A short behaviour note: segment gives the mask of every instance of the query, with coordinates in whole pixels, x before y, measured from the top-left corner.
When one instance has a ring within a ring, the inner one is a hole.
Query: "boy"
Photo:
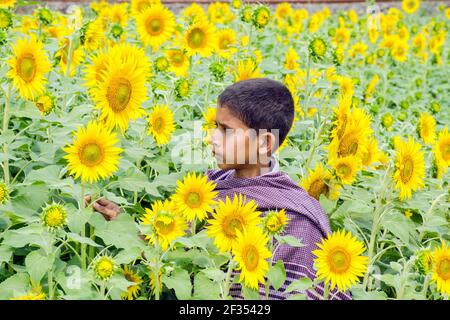
[[[331,231],[328,218],[318,202],[286,175],[278,170],[278,163],[272,155],[285,139],[292,125],[294,116],[294,103],[290,92],[282,83],[265,78],[240,81],[228,87],[219,95],[216,116],[217,127],[211,136],[210,141],[220,169],[207,171],[208,178],[217,184],[218,198],[224,200],[226,196],[232,197],[240,192],[249,200],[253,199],[258,205],[258,210],[262,212],[285,209],[290,220],[285,232],[300,239],[305,246],[301,247],[291,247],[287,245],[281,245],[274,255],[273,261],[283,260],[286,268],[286,282],[279,291],[270,289],[269,299],[284,299],[283,291],[291,282],[303,277],[315,278],[313,263],[314,257],[311,252],[317,248],[316,244]],[[115,204],[106,200],[98,200],[92,207],[109,219],[115,218],[121,209]],[[318,285],[315,290],[307,291],[308,299],[318,299],[323,293],[323,285]],[[240,298],[240,286],[236,285],[230,290],[233,297]],[[350,296],[344,293],[330,294],[337,299],[350,299]],[[260,287],[260,295],[265,296],[264,288]]]

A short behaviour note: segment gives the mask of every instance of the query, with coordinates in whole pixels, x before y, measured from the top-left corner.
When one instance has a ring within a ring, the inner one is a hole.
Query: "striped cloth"
[[[269,299],[285,299],[294,294],[302,293],[307,295],[308,299],[320,299],[323,294],[323,284],[317,285],[314,289],[303,292],[295,292],[284,294],[284,290],[292,282],[306,276],[314,281],[315,275],[313,263],[315,257],[311,252],[317,248],[317,244],[331,232],[328,218],[318,201],[313,198],[286,174],[281,172],[271,172],[264,175],[251,178],[236,178],[233,170],[209,170],[207,173],[208,179],[215,182],[219,200],[225,200],[226,195],[233,199],[234,194],[244,194],[248,200],[253,200],[258,204],[258,208],[263,214],[268,211],[285,209],[286,213],[290,220],[284,234],[291,235],[299,239],[305,246],[301,247],[293,247],[286,245],[280,245],[274,256],[273,261],[283,260],[286,271],[286,281],[279,290],[275,290],[270,286]],[[347,293],[339,293],[331,290],[329,298],[341,300],[351,299],[351,295]],[[242,299],[240,284],[234,284],[230,291],[233,298]],[[264,286],[260,284],[259,291],[261,298],[265,300],[265,291]]]

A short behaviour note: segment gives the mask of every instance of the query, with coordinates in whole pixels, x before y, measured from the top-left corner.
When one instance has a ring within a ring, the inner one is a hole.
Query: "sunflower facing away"
[[[189,221],[196,219],[203,221],[206,217],[208,213],[212,212],[213,208],[212,208],[216,203],[215,199],[217,196],[218,192],[214,191],[216,186],[212,181],[208,181],[206,176],[193,173],[189,173],[182,181],[177,181],[177,188],[175,193],[172,197],[175,205],[182,215]]]
[[[368,258],[361,255],[365,250],[363,243],[359,241],[349,232],[339,230],[317,244],[319,248],[311,252],[316,256],[315,263],[317,270],[316,274],[318,278],[331,284],[331,290],[337,286],[339,291],[344,291],[357,282],[359,277],[363,276],[367,270]]]
[[[236,232],[236,242],[233,248],[234,259],[238,264],[238,268],[240,271],[240,282],[243,282],[248,288],[258,289],[258,282],[264,283],[265,281],[264,277],[269,269],[269,265],[267,259],[272,256],[271,252],[267,249],[267,245],[269,238],[262,230],[261,228],[253,226],[242,232],[238,229]]]
[[[100,124],[96,122],[90,122],[86,128],[79,128],[74,137],[73,143],[63,149],[67,154],[64,158],[68,160],[68,172],[77,178],[81,177],[82,182],[88,181],[92,183],[100,179],[104,179],[110,176],[117,170],[119,161],[119,154],[124,150],[114,146],[118,141],[116,134],[105,128]]]
[[[161,46],[165,42],[170,39],[175,30],[176,23],[173,13],[167,8],[161,4],[155,4],[148,7],[140,14],[136,17],[137,23],[137,28],[141,41],[146,45],[150,45],[155,50]]]
[[[435,130],[436,126],[436,122],[434,118],[427,112],[425,113],[421,113],[419,121],[417,130],[418,130],[419,135],[424,142],[428,144],[432,144],[436,138],[436,134]]]
[[[145,208],[145,214],[141,219],[141,225],[150,225],[152,230],[150,234],[145,235],[150,244],[159,244],[163,250],[167,250],[172,242],[179,237],[183,236],[188,227],[185,219],[176,211],[172,202],[168,200],[163,201],[157,200],[152,204],[151,209]]]
[[[400,190],[400,199],[403,200],[412,198],[412,192],[421,188],[424,187],[425,167],[424,155],[421,149],[420,144],[415,142],[413,138],[409,137],[407,141],[400,140],[395,144],[396,152],[396,157],[395,162],[396,170],[394,174],[394,179],[396,183],[395,187]]]
[[[246,197],[241,194],[237,195],[235,194],[232,201],[227,195],[225,201],[219,200],[214,213],[212,215],[212,219],[207,220],[210,224],[207,228],[207,233],[209,236],[214,238],[214,242],[221,252],[225,252],[230,251],[235,243],[236,244],[236,230],[245,231],[252,226],[258,226],[261,222],[260,212],[257,209],[257,204],[252,200],[247,202]]]
[[[145,84],[147,72],[138,61],[131,59],[123,61],[121,54],[113,54],[107,64],[105,72],[101,74],[101,81],[97,93],[94,97],[96,103],[96,107],[101,110],[101,120],[105,120],[109,128],[119,127],[123,133],[128,127],[129,121],[138,118],[144,114],[144,110],[140,107],[147,97]]]
[[[49,72],[51,68],[51,65],[46,55],[43,44],[37,40],[35,36],[31,35],[30,37],[18,39],[17,43],[13,48],[13,56],[7,61],[11,68],[7,76],[12,79],[15,87],[18,88],[21,96],[26,99],[32,99],[45,92],[45,85],[47,81],[45,74]]]
[[[440,131],[437,142],[435,146],[435,152],[437,156],[444,166],[447,168],[450,166],[450,134],[447,127],[446,127],[441,131]]]
[[[121,298],[125,300],[132,300],[136,299],[141,289],[141,284],[143,281],[141,277],[134,271],[128,266],[126,266],[122,269],[125,279],[131,282],[136,283],[134,284],[129,286],[126,291],[122,294]]]
[[[439,291],[443,294],[450,295],[450,247],[446,243],[442,243],[442,246],[435,249],[432,253],[434,264],[432,279],[436,284]]]
[[[163,145],[168,143],[170,139],[171,135],[175,129],[175,124],[173,118],[173,113],[167,105],[156,105],[148,117],[148,133],[152,135],[158,145]]]

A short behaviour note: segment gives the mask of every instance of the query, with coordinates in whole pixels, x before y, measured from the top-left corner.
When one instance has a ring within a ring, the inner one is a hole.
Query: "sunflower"
[[[233,20],[234,16],[228,4],[226,3],[216,2],[209,5],[207,10],[210,21],[215,24],[222,24],[230,22]]]
[[[378,145],[378,142],[375,137],[370,137],[367,146],[366,150],[363,155],[361,159],[362,161],[362,165],[366,167],[371,167],[373,163],[378,162],[380,162],[381,152]]]
[[[107,280],[111,278],[117,268],[115,261],[110,257],[106,255],[102,256],[100,256],[95,259],[92,263],[91,268],[92,268],[94,272],[96,277],[101,280]]]
[[[406,13],[411,14],[417,11],[420,6],[420,0],[402,0],[402,8]]]
[[[321,241],[323,242],[317,244],[319,248],[311,252],[317,257],[314,261],[317,269],[316,276],[320,279],[332,284],[331,289],[337,287],[339,291],[344,291],[349,288],[359,280],[357,279],[366,273],[367,269],[368,258],[361,255],[365,250],[363,243],[359,241],[349,232],[339,230]]]
[[[265,27],[270,21],[271,15],[270,10],[267,6],[263,5],[262,5],[258,7],[258,8],[254,10],[252,20],[253,25],[259,29],[261,29]]]
[[[87,51],[91,52],[96,50],[102,47],[106,44],[106,37],[104,33],[104,27],[103,23],[100,18],[99,18],[89,23],[86,27],[81,30],[85,30],[84,31],[81,38],[81,42]]]
[[[203,57],[209,57],[215,49],[215,43],[216,33],[214,25],[206,21],[198,20],[190,26],[188,30],[184,33],[183,45],[186,50],[188,57],[198,53]]]
[[[159,244],[163,250],[167,250],[172,242],[176,239],[184,235],[186,230],[188,227],[185,219],[176,211],[172,202],[168,200],[163,201],[157,200],[152,204],[151,209],[146,208],[144,216],[141,219],[141,225],[150,225],[152,230],[150,234],[145,234],[145,239],[149,241],[150,244]]]
[[[16,1],[17,0],[0,0],[0,8],[4,8],[13,7],[15,5]]]
[[[69,173],[75,175],[75,178],[81,177],[82,182],[92,182],[106,178],[111,175],[117,170],[119,161],[119,154],[124,150],[114,146],[118,141],[116,134],[103,127],[100,123],[90,121],[86,128],[79,128],[75,135],[73,143],[62,150],[68,153],[64,158],[68,160],[68,169]]]
[[[267,212],[264,218],[263,223],[264,229],[267,233],[271,235],[280,234],[284,231],[290,219],[286,216],[286,213],[284,209],[279,210],[281,211],[271,211]]]
[[[450,295],[450,248],[444,241],[441,247],[436,248],[432,253],[433,257],[434,265],[432,279],[436,284],[439,291],[443,294]]]
[[[405,62],[407,59],[408,49],[409,47],[407,42],[405,41],[400,40],[396,41],[391,51],[391,56],[397,61],[401,62]]]
[[[32,34],[29,38],[19,38],[13,49],[13,56],[7,61],[11,68],[11,69],[8,73],[9,78],[11,78],[15,87],[18,88],[21,96],[26,99],[32,99],[38,95],[42,94],[45,90],[44,86],[47,81],[45,74],[50,71],[51,65],[46,56],[43,44]]]
[[[411,198],[412,192],[421,188],[424,187],[425,167],[424,155],[421,149],[420,144],[416,143],[411,136],[408,141],[400,140],[395,144],[396,152],[396,157],[395,162],[396,170],[394,174],[394,179],[396,183],[396,188],[400,190],[400,199],[402,200]]]
[[[172,198],[175,205],[183,216],[189,221],[196,219],[203,221],[207,215],[209,213],[213,211],[213,207],[216,203],[215,199],[217,196],[218,192],[214,191],[216,186],[212,181],[208,181],[206,176],[202,175],[197,175],[194,173],[190,173],[181,181],[177,181],[177,188],[175,193]]]
[[[41,285],[36,285],[38,286],[33,286],[29,292],[25,295],[12,298],[9,299],[11,300],[45,300],[46,298],[44,291],[43,293]]]
[[[6,203],[8,201],[9,197],[9,190],[7,186],[4,182],[0,182],[0,205]]]
[[[66,74],[67,70],[68,61],[70,60],[70,64],[68,76],[72,77],[75,76],[76,68],[78,66],[83,62],[84,54],[83,48],[81,47],[76,48],[71,51],[71,57],[68,57],[70,51],[69,50],[70,42],[68,38],[64,38],[61,42],[61,46],[55,55],[55,58],[59,59],[59,62],[61,74]]]
[[[127,25],[128,19],[127,5],[126,3],[122,3],[120,4],[116,4],[109,6],[108,12],[109,16],[109,20],[114,24],[117,24],[121,26],[121,27],[125,27]]]
[[[234,81],[236,82],[253,78],[259,78],[263,77],[263,74],[261,74],[259,67],[253,59],[247,59],[249,60],[239,61],[238,63],[235,71],[234,72]]]
[[[171,37],[175,30],[176,23],[175,18],[172,12],[162,4],[154,4],[147,8],[136,18],[137,22],[137,28],[141,41],[146,45],[150,45],[155,50]]]
[[[310,41],[308,48],[309,52],[314,59],[317,60],[322,60],[325,56],[328,47],[326,43],[322,38],[318,37]]]
[[[175,125],[173,117],[173,113],[167,105],[156,105],[148,117],[148,133],[152,135],[158,145],[162,145],[167,144],[170,140],[171,134],[175,129]]]
[[[221,252],[225,252],[230,251],[233,245],[236,244],[236,230],[244,231],[253,226],[259,225],[261,222],[260,213],[257,209],[257,205],[253,199],[247,202],[246,197],[241,194],[237,195],[235,194],[232,201],[227,195],[225,201],[219,200],[215,211],[212,215],[212,218],[207,221],[211,224],[207,228],[207,233],[209,236],[214,238],[214,242]]]
[[[41,215],[42,223],[51,230],[62,228],[66,224],[67,216],[67,211],[63,205],[57,203],[47,204],[47,205],[43,210]]]
[[[339,77],[338,82],[339,82],[340,90],[341,95],[345,96],[349,96],[352,97],[354,93],[354,83],[353,79],[346,77]]]
[[[421,139],[426,143],[429,144],[433,144],[435,140],[436,136],[435,127],[436,129],[436,120],[427,112],[425,113],[421,113],[418,125],[417,130]]]
[[[314,170],[309,169],[308,176],[304,177],[300,183],[301,187],[307,191],[309,195],[317,200],[319,200],[322,194],[329,198],[333,199],[337,198],[339,194],[338,190],[333,181],[333,178],[331,174],[328,169],[324,167],[322,163],[319,163]]]
[[[119,127],[123,133],[128,127],[129,121],[138,118],[145,113],[141,106],[146,98],[146,90],[145,83],[148,70],[144,69],[142,64],[133,59],[123,60],[120,54],[113,54],[108,61],[105,72],[101,74],[101,82],[99,85],[98,91],[94,98],[97,108],[101,110],[101,120],[106,120],[107,125],[112,128]]]
[[[431,250],[427,249],[423,249],[416,252],[416,264],[415,262],[416,267],[420,273],[425,275],[429,274],[432,270],[433,264],[433,255]]]
[[[0,30],[6,30],[13,26],[13,20],[12,15],[10,11],[6,9],[0,8]]]
[[[137,16],[142,13],[153,4],[159,4],[161,3],[160,0],[131,0],[131,11],[133,15],[133,16]]]
[[[356,178],[356,174],[361,170],[361,160],[353,156],[347,156],[342,158],[334,159],[329,163],[333,168],[336,175],[340,180],[344,184],[350,185],[354,182]]]
[[[298,59],[299,61],[299,57],[296,51],[293,47],[289,47],[285,57],[284,68],[288,70],[297,70],[299,66]]]
[[[217,52],[220,56],[226,58],[230,58],[233,54],[237,52],[236,43],[236,34],[234,30],[232,29],[223,29],[216,32],[217,45],[216,43]]]
[[[132,61],[136,63],[136,68],[144,71],[147,77],[151,75],[150,71],[150,67],[151,63],[150,63],[149,59],[145,53],[144,49],[132,44],[128,43],[123,43],[114,46],[110,51],[109,55],[114,56],[118,55],[120,58],[122,63],[127,63],[128,61]]]
[[[435,148],[435,153],[446,167],[450,167],[450,134],[447,127],[444,128],[444,129],[440,131],[437,142],[436,141]]]
[[[141,284],[143,281],[141,277],[136,273],[128,266],[125,266],[122,270],[124,276],[127,281],[135,283],[132,285],[128,286],[127,291],[123,292],[121,298],[125,300],[132,300],[136,299],[141,289]]]
[[[51,113],[55,107],[55,100],[53,96],[49,93],[45,93],[37,98],[35,101],[36,106],[43,115],[47,115]]]
[[[87,64],[84,72],[85,74],[84,78],[85,82],[85,86],[88,87],[89,92],[93,98],[94,97],[101,83],[103,74],[106,72],[109,61],[109,57],[107,52],[103,50],[98,50],[95,55],[91,55],[91,63]]]
[[[203,8],[198,4],[194,2],[191,3],[191,4],[184,9],[183,10],[181,15],[181,19],[186,21],[188,25],[196,21],[200,21],[200,20],[204,21],[208,20],[205,12]]]
[[[241,230],[236,230],[236,241],[233,247],[234,260],[238,263],[238,270],[240,270],[240,282],[243,282],[247,287],[257,289],[258,287],[258,282],[264,283],[266,274],[269,269],[269,265],[267,261],[273,254],[267,249],[267,245],[269,238],[262,230],[261,228],[253,226],[241,232]]]
[[[169,70],[175,73],[176,76],[180,77],[184,77],[187,75],[189,68],[189,64],[190,66],[189,60],[184,51],[179,49],[169,49],[165,51],[167,59],[169,63]]]

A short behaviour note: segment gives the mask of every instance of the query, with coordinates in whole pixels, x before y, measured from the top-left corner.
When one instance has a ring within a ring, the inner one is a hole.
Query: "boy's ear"
[[[269,132],[266,132],[259,135],[259,144],[258,148],[259,154],[270,155],[271,155],[275,147],[275,135]]]

